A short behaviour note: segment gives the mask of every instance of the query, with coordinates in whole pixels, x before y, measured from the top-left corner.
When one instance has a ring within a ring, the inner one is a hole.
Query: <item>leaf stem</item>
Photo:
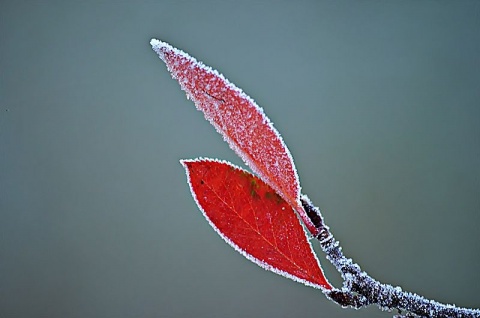
[[[341,246],[331,233],[329,228],[324,222],[320,210],[312,204],[308,197],[303,195],[300,201],[312,222],[318,230],[319,234],[315,237],[320,243],[321,248],[326,254],[327,258],[335,267],[339,272],[344,280],[342,289],[336,289],[325,291],[326,296],[343,307],[361,308],[373,304],[384,310],[398,310],[401,314],[395,317],[430,317],[434,318],[449,317],[458,317],[467,318],[480,317],[480,310],[463,308],[430,300],[416,294],[404,291],[399,287],[381,283],[374,279],[361,269],[359,265],[355,263],[351,259],[344,256]]]

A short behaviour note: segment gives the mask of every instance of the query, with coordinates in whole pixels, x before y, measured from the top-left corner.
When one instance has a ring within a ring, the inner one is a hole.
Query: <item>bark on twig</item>
[[[342,289],[334,289],[326,292],[327,296],[333,301],[344,307],[362,308],[373,303],[384,310],[397,310],[401,313],[395,317],[426,317],[439,318],[443,317],[480,318],[480,310],[463,308],[430,300],[416,294],[404,291],[400,287],[396,287],[386,284],[381,283],[371,277],[349,258],[344,256],[340,244],[333,236],[328,227],[324,222],[320,210],[312,204],[308,197],[302,196],[301,201],[303,206],[309,217],[319,232],[316,238],[320,243],[321,248],[326,254],[327,258],[335,267],[340,273],[344,281]]]

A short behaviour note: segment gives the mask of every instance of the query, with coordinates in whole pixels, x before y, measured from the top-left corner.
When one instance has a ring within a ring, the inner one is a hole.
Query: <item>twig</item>
[[[469,318],[480,317],[480,310],[463,308],[430,300],[416,294],[404,291],[399,287],[395,287],[387,284],[383,284],[372,278],[355,263],[351,259],[344,256],[340,244],[333,236],[328,227],[324,222],[320,210],[314,206],[307,196],[302,196],[301,201],[304,208],[312,222],[319,231],[318,240],[322,249],[326,254],[327,258],[335,267],[340,273],[344,281],[342,289],[336,289],[326,292],[327,296],[332,300],[343,307],[361,308],[373,304],[384,310],[397,310],[401,313],[395,317],[430,317],[434,318],[449,317]]]

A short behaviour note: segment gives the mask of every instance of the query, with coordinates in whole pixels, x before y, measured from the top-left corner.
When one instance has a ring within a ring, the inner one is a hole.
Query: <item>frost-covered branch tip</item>
[[[198,61],[186,53],[162,41],[152,39],[150,43],[153,49],[165,63],[172,76],[209,121],[257,176],[223,161],[205,159],[187,160],[182,162],[188,173],[188,178],[193,197],[211,225],[225,241],[246,257],[260,266],[281,275],[320,289],[328,298],[344,307],[359,308],[374,304],[383,309],[400,311],[398,317],[480,317],[480,310],[461,308],[432,301],[418,295],[404,291],[400,288],[380,283],[364,272],[350,259],[345,257],[338,241],[333,237],[320,212],[306,196],[301,196],[298,176],[291,154],[276,129],[260,107],[247,95],[218,72]],[[326,279],[294,212],[300,216],[310,234],[317,238],[328,259],[340,273],[344,281],[341,289],[334,288]]]

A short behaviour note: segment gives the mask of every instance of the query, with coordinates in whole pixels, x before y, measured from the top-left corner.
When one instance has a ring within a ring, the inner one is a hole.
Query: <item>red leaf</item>
[[[332,288],[324,276],[318,261],[307,238],[304,230],[290,205],[285,201],[269,186],[261,180],[248,172],[225,162],[207,159],[181,161],[187,171],[191,191],[196,201],[206,218],[223,239],[243,255],[263,268],[313,287],[328,289]]]
[[[299,213],[310,232],[314,235],[318,234],[316,229],[306,214],[299,200],[300,196],[300,189],[298,177],[291,155],[279,134],[262,110],[251,98],[216,71],[205,65],[187,54],[163,42],[152,39],[151,46],[165,63],[173,78],[177,79],[188,98],[193,100],[198,110],[202,111],[205,116],[236,152],[256,174],[270,186]]]

